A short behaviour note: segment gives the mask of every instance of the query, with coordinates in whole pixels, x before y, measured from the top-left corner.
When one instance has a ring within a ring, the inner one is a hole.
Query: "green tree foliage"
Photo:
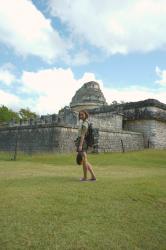
[[[32,118],[36,118],[37,116],[38,115],[34,112],[30,111],[30,109],[29,108],[23,109],[24,108],[20,109],[19,113],[19,117],[24,120],[27,120]]]
[[[115,105],[125,104],[125,101],[121,100],[122,101],[118,102],[116,100],[112,101],[111,105],[117,106]]]
[[[16,112],[3,105],[1,106],[0,107],[0,122],[8,122],[12,120],[14,120],[19,121],[20,119],[27,120],[32,118],[36,118],[38,115],[35,113],[31,111],[30,110],[29,108],[23,109],[23,108],[18,111],[20,112]]]
[[[113,105],[118,105],[119,104],[116,100],[112,101],[111,105],[112,104]]]
[[[17,112],[15,112],[7,107],[3,105],[1,106],[0,107],[0,122],[7,122],[13,119],[18,120],[19,120],[19,116]]]

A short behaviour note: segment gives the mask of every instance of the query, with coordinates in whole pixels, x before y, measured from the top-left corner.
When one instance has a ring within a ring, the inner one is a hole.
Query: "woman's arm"
[[[82,148],[84,140],[85,135],[82,135],[80,139],[80,144],[78,150],[81,151],[82,151]]]
[[[85,136],[86,132],[87,132],[87,128],[84,126],[83,125],[81,133],[80,144],[78,148],[79,151],[82,151],[82,148]]]

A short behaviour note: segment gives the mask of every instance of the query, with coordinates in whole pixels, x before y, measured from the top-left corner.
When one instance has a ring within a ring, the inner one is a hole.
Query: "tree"
[[[119,104],[118,103],[115,99],[114,102],[113,100],[111,104],[115,106]]]
[[[116,100],[112,101],[111,105],[117,106],[115,105],[125,104],[125,102],[121,100],[122,101],[118,102]]]
[[[32,119],[37,117],[38,115],[34,112],[30,111],[30,109],[29,108],[23,109],[24,108],[20,109],[19,113],[19,117],[24,120]]]
[[[15,112],[12,110],[3,105],[1,106],[0,107],[0,122],[7,122],[14,119],[17,121],[19,120],[19,116],[17,112]]]

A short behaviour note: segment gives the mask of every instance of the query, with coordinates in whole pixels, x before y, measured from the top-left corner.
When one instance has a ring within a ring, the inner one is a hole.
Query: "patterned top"
[[[80,136],[85,135],[88,129],[89,124],[88,121],[89,120],[86,120],[82,122],[78,131],[78,137],[82,137]]]

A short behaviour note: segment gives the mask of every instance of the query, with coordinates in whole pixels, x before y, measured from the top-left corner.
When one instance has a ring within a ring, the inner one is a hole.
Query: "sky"
[[[110,104],[114,101],[121,102],[130,102],[148,99],[156,99],[161,102],[166,103],[166,0],[63,0],[0,0],[0,104],[17,111],[21,108],[28,108],[32,111],[40,115],[56,113],[65,106],[69,106],[72,98],[77,90],[86,82],[91,81],[97,81],[99,84],[108,104]]]

